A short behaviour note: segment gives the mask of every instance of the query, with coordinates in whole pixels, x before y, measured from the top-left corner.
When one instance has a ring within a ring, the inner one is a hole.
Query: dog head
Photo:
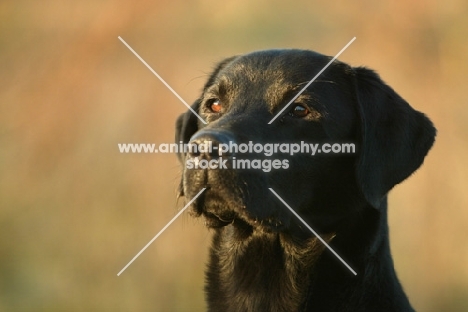
[[[332,58],[311,51],[297,50],[267,50],[226,59],[217,66],[206,82],[201,95],[192,106],[206,124],[190,111],[180,115],[176,125],[176,142],[190,143],[198,147],[211,145],[212,150],[183,152],[177,155],[183,166],[180,194],[189,200],[205,187],[206,191],[192,203],[192,210],[196,216],[203,215],[209,227],[221,227],[231,224],[273,231],[301,232],[301,228],[286,208],[268,189],[273,189],[312,226],[322,231],[332,230],[338,224],[366,207],[381,208],[389,190],[412,174],[422,163],[434,140],[435,130],[428,118],[412,108],[372,71],[365,68],[355,68],[338,61],[333,62],[298,98],[294,97]],[[324,144],[354,144],[354,153],[337,155],[318,151],[312,156],[312,151],[291,155],[291,151],[283,152],[279,150],[280,144],[311,144],[317,144],[320,150]],[[254,144],[276,148],[275,154],[255,153]],[[219,155],[220,146],[242,145],[249,148],[245,153],[233,148]],[[283,111],[281,110],[294,98],[293,102]],[[278,113],[279,117],[269,123]]]

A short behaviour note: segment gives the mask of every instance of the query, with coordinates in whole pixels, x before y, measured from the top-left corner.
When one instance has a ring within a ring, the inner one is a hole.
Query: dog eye
[[[305,107],[302,105],[295,105],[289,113],[290,116],[300,118],[307,116],[309,114],[309,110]]]
[[[219,113],[221,111],[222,107],[222,106],[219,99],[212,99],[208,104],[209,109],[213,112],[215,113]]]

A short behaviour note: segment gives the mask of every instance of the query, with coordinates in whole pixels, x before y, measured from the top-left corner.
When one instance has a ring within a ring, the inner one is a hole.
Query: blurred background
[[[391,192],[389,209],[392,249],[399,277],[417,311],[468,311],[468,145],[468,76],[468,2],[463,0],[430,1],[296,1],[238,0],[166,1],[122,0],[44,1],[4,0],[0,4],[0,311],[204,311],[203,274],[211,235],[201,221],[183,215],[120,276],[115,276],[133,256],[174,216],[184,203],[176,201],[176,189],[181,170],[173,154],[119,154],[117,143],[167,143],[173,140],[175,118],[186,109],[116,37],[121,36],[189,103],[195,99],[206,77],[216,62],[231,55],[272,48],[305,48],[334,56],[353,36],[358,38],[339,59],[355,66],[365,65],[378,71],[384,79],[415,108],[426,113],[438,128],[437,141],[420,170]]]

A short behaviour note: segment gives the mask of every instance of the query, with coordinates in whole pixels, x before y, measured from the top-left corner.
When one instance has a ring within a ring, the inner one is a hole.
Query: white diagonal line
[[[288,208],[305,226],[323,243],[340,261],[355,275],[357,275],[357,274],[340,256],[322,239],[319,234],[312,229],[292,208],[271,188],[268,189]]]
[[[169,221],[165,227],[161,229],[151,241],[130,261],[116,276],[120,276],[127,268],[129,266],[154,242],[175,220],[177,218],[188,208],[191,204],[206,188],[203,188],[202,190],[189,201],[183,209],[178,212],[176,216],[175,216]]]
[[[140,57],[138,53],[136,53],[119,35],[118,38],[136,57],[154,74],[171,92],[193,113],[205,124],[207,124],[207,122],[192,109],[189,104],[186,103],[182,98],[159,74],[155,71]]]
[[[271,124],[274,120],[278,118],[281,113],[288,108],[288,106],[296,100],[313,82],[325,71],[327,67],[333,63],[349,46],[356,38],[357,37],[353,37],[344,48],[343,47],[339,53],[330,61],[325,66],[319,73],[315,75],[315,76],[306,86],[302,88],[294,98],[289,101],[287,105],[277,113],[267,124]]]

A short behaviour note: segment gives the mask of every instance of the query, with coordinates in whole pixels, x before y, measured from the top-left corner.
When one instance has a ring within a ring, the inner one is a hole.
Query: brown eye
[[[289,115],[294,117],[301,118],[306,116],[309,114],[309,110],[305,107],[301,105],[295,105],[290,112]]]
[[[220,103],[219,99],[215,99],[214,101],[213,99],[209,105],[209,107],[212,112],[219,113],[221,111],[222,107],[221,103]]]

